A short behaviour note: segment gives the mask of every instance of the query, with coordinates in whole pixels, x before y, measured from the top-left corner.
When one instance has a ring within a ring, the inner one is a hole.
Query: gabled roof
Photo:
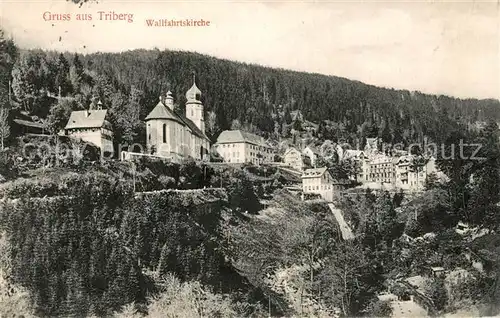
[[[284,156],[285,156],[289,153],[293,151],[299,152],[300,153],[300,151],[299,151],[294,147],[290,147],[286,149],[283,155]]]
[[[199,129],[193,121],[180,114],[176,112],[175,111],[175,115],[186,125],[190,128],[193,134],[200,138],[205,139],[210,142],[210,140],[206,135],[206,134]]]
[[[240,130],[224,130],[219,136],[217,140],[217,144],[224,143],[232,143],[245,142],[254,144],[262,146],[269,147],[268,146],[263,138],[257,135],[247,132]]]
[[[71,114],[65,129],[86,128],[100,128],[109,125],[109,124],[105,119],[108,110],[83,110],[81,111],[73,111]]]
[[[180,121],[180,120],[176,115],[170,108],[166,106],[160,101],[158,103],[153,110],[149,113],[145,119],[146,121],[154,119],[169,119],[173,120]]]
[[[319,155],[320,155],[320,151],[313,145],[311,144],[307,146],[304,148],[304,152],[308,147],[314,154]]]
[[[358,157],[364,156],[364,152],[360,150],[354,150],[348,149],[344,151],[343,155],[343,159],[356,158],[360,158]]]
[[[324,173],[327,172],[327,168],[325,167],[321,168],[307,169],[303,172],[302,178],[315,178],[323,176]]]
[[[155,107],[148,115],[145,120],[145,121],[156,119],[173,120],[187,127],[191,130],[193,134],[200,138],[210,141],[209,139],[192,121],[181,114],[176,112],[172,110],[161,101],[160,100]]]
[[[374,138],[366,138],[366,146],[368,146],[372,148],[376,148],[377,146],[378,138],[376,137]]]

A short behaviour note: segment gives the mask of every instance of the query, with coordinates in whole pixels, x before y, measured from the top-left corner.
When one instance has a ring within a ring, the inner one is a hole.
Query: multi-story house
[[[305,194],[318,194],[324,199],[328,201],[333,201],[335,192],[337,192],[345,188],[345,184],[334,179],[326,167],[321,168],[307,169],[303,172],[302,178],[303,192]]]
[[[171,159],[170,160],[177,162],[190,157],[198,160],[202,160],[208,158],[210,144],[210,140],[205,134],[205,127],[203,107],[201,100],[201,92],[196,85],[194,77],[193,79],[193,85],[186,93],[186,110],[184,115],[174,109],[174,101],[171,91],[167,92],[166,97],[160,96],[159,102],[146,118],[146,142],[149,154]]]
[[[65,135],[73,137],[92,144],[100,148],[102,153],[105,154],[114,153],[113,140],[113,128],[109,121],[106,119],[107,115],[107,110],[102,108],[102,103],[99,101],[97,105],[97,109],[93,109],[92,104],[88,110],[74,111],[72,112],[64,130]]]
[[[412,156],[401,156],[395,161],[396,179],[395,185],[399,188],[406,190],[413,191],[418,191],[423,190],[426,180],[429,174],[438,172],[436,168],[435,161],[433,157],[427,159],[423,165],[419,166],[415,166],[413,160],[416,159]]]
[[[395,184],[396,180],[396,168],[394,164],[394,159],[385,155],[381,155],[373,158],[372,159],[369,164],[369,181],[377,183],[386,183]]]
[[[214,147],[226,163],[251,163],[257,165],[264,163],[273,162],[274,156],[274,151],[265,141],[262,137],[256,135],[251,133],[239,130],[226,130],[220,134]]]
[[[302,155],[300,151],[293,147],[288,147],[290,148],[287,148],[283,156],[283,161],[285,164],[298,171],[302,171],[303,169],[303,162]]]

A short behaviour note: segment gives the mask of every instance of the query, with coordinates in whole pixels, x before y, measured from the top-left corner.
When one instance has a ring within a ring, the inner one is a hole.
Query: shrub
[[[174,178],[168,176],[162,175],[158,177],[158,181],[163,189],[170,189],[175,188],[176,182]]]

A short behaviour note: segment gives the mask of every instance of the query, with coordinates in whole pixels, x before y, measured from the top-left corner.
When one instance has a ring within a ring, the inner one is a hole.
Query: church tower
[[[186,100],[187,98],[186,107],[186,118],[190,119],[204,134],[205,132],[204,111],[202,102],[201,101],[201,92],[196,85],[196,80],[194,72],[193,74],[193,84],[191,88],[186,92]]]

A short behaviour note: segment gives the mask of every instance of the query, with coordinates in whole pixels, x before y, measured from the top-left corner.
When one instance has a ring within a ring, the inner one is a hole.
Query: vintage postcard
[[[0,8],[0,317],[485,317],[500,316],[500,7],[499,1],[262,1],[2,0]]]

